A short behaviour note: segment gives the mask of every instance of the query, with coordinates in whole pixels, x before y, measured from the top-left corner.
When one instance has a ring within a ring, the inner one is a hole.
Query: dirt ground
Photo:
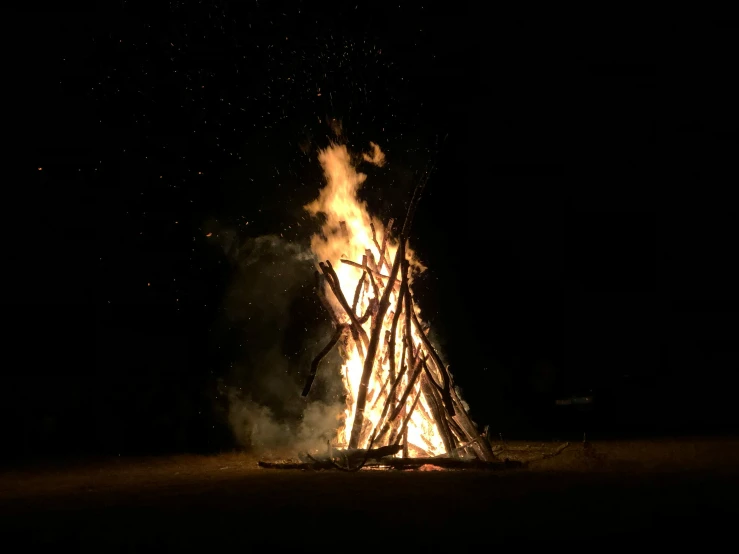
[[[187,456],[152,459],[120,459],[55,467],[3,471],[0,475],[0,534],[18,544],[41,544],[100,550],[150,547],[201,550],[215,547],[294,544],[323,550],[355,546],[374,550],[390,548],[403,543],[440,549],[445,545],[486,544],[492,547],[508,541],[536,540],[573,542],[601,537],[680,542],[698,538],[702,545],[730,537],[739,511],[739,439],[685,439],[673,440],[572,444],[555,457],[545,459],[559,444],[508,443],[500,456],[529,462],[528,468],[493,472],[469,471],[362,471],[357,473],[271,470],[258,469],[254,455],[230,454],[208,457]]]

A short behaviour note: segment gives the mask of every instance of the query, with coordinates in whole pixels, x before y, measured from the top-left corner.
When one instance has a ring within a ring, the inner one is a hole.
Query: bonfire
[[[340,370],[346,394],[345,417],[324,457],[313,457],[301,464],[283,464],[279,467],[338,467],[348,469],[377,466],[416,468],[432,463],[436,466],[453,467],[463,464],[492,464],[496,459],[491,447],[470,417],[450,373],[428,336],[429,328],[422,320],[414,299],[412,287],[413,277],[423,268],[408,244],[412,222],[426,179],[417,184],[402,225],[395,229],[392,219],[385,224],[371,215],[356,194],[367,176],[357,171],[346,145],[333,145],[318,154],[327,182],[316,200],[304,207],[311,215],[324,217],[321,232],[312,237],[311,248],[319,260],[316,275],[316,291],[332,320],[335,331],[312,363],[302,396],[308,396],[315,376],[325,356],[338,345],[343,362]],[[378,145],[371,143],[372,152],[362,156],[366,162],[382,165],[385,158]]]

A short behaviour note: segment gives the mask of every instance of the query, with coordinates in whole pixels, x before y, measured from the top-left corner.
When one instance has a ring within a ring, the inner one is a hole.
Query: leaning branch
[[[311,363],[310,372],[304,388],[302,392],[303,397],[307,396],[310,390],[316,375],[318,367],[323,358],[330,352],[340,339],[344,332],[348,329],[348,325],[342,324],[336,327],[335,331],[330,340],[322,350],[317,355]]]

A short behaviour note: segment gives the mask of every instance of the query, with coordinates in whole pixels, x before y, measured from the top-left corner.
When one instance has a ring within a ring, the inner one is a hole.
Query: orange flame
[[[369,214],[366,204],[358,199],[357,193],[367,176],[356,170],[346,146],[333,145],[318,154],[327,182],[317,199],[304,207],[311,215],[324,214],[325,222],[320,233],[311,238],[311,248],[321,261],[330,261],[336,272],[341,289],[348,303],[352,303],[357,285],[364,271],[361,267],[339,262],[344,259],[362,266],[364,255],[371,255],[376,263],[378,273],[388,275],[399,246],[397,241],[385,236],[386,230],[380,221]],[[407,424],[407,442],[409,454],[434,456],[444,453],[444,445],[439,431],[431,415],[432,411],[427,399],[421,392],[421,385],[416,382],[401,413],[406,413],[418,396],[419,401]],[[393,316],[398,298],[398,290],[394,289],[390,294],[390,308],[382,321],[381,344],[369,385],[364,415],[368,428],[377,429],[390,391],[388,384],[389,366],[385,336],[390,334]],[[343,353],[344,359],[341,371],[347,397],[345,424],[339,430],[336,446],[340,448],[348,446],[356,410],[355,404],[363,371],[363,361],[358,348],[350,343]],[[376,293],[367,278],[360,292],[356,313],[358,317],[366,313]],[[404,332],[404,318],[400,318],[396,333],[395,369],[397,374],[403,363],[401,357]],[[377,144],[371,143],[371,153],[362,155],[364,160],[379,165],[385,164],[385,155]],[[342,323],[349,323],[350,319],[331,291],[327,289],[326,296],[331,302],[336,315]],[[397,386],[396,402],[408,385],[411,372],[409,368]],[[411,331],[414,348],[419,348],[421,343],[420,330],[414,326]],[[425,270],[407,248],[407,254],[415,271]],[[369,317],[362,325],[367,335],[371,335],[373,318]],[[371,433],[364,432],[359,448],[368,448]],[[380,297],[388,280],[378,276],[377,283]],[[383,257],[380,251],[382,243],[387,245]],[[376,229],[374,238],[371,224]]]

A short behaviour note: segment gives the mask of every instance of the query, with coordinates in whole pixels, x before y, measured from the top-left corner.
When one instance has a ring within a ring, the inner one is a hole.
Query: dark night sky
[[[242,240],[272,232],[299,243],[310,235],[301,208],[321,186],[316,148],[327,145],[330,118],[340,120],[349,145],[361,151],[373,139],[388,153],[388,169],[371,173],[362,194],[382,218],[400,217],[418,173],[433,159],[437,162],[417,217],[412,243],[430,268],[415,289],[478,421],[510,436],[549,436],[574,430],[606,434],[730,430],[739,423],[733,400],[739,361],[737,338],[736,204],[732,201],[737,146],[735,92],[720,53],[732,51],[737,29],[728,24],[692,23],[691,34],[667,27],[676,43],[669,62],[660,56],[654,27],[633,22],[577,24],[402,6],[382,9],[352,2],[334,10],[297,3],[277,8],[266,2],[172,2],[161,12],[141,11],[126,1],[109,12],[19,14],[17,68],[22,120],[13,145],[22,164],[13,184],[6,182],[6,248],[2,306],[7,320],[3,434],[17,453],[202,451],[230,447],[230,437],[217,411],[216,384],[245,353],[235,345],[245,337],[223,328],[224,298],[235,272],[215,237],[231,230]],[[551,408],[555,397],[595,391],[595,410],[569,419]],[[306,368],[296,360],[290,367],[299,382]]]

